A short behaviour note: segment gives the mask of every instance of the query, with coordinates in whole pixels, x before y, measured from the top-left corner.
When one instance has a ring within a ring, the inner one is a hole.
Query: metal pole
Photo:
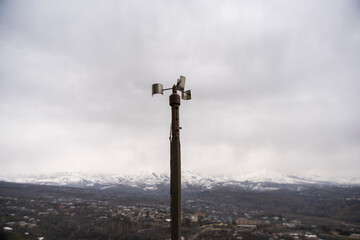
[[[171,130],[172,134],[171,143],[170,166],[171,174],[170,192],[171,204],[171,240],[181,240],[181,163],[180,142],[179,111],[180,101],[180,97],[177,93],[175,84],[172,89],[173,93],[170,95],[169,100],[172,111],[172,123]]]

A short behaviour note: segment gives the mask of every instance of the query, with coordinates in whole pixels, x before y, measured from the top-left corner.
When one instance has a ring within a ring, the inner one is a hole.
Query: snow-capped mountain
[[[360,185],[360,178],[343,178],[329,179],[316,176],[295,176],[282,174],[278,172],[269,170],[260,170],[260,171],[243,174],[233,174],[210,176],[205,176],[197,173],[186,171],[182,173],[182,188],[190,188],[197,187],[203,189],[210,189],[220,187],[238,187],[246,189],[261,190],[271,190],[279,188],[280,185]],[[161,186],[169,185],[170,181],[170,176],[164,173],[160,174],[147,172],[141,172],[137,174],[96,174],[73,172],[60,172],[60,173],[33,175],[24,175],[0,176],[0,181],[23,183],[28,183],[46,185],[67,186],[104,188],[105,189],[121,185],[146,190],[154,190]]]

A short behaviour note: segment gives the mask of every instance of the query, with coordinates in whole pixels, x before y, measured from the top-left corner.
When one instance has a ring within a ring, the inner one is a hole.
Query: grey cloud
[[[170,118],[167,95],[150,97],[151,83],[161,82],[169,88],[180,74],[187,76],[187,87],[192,89],[193,99],[189,102],[183,102],[181,108],[183,163],[185,169],[208,172],[223,172],[249,170],[256,168],[271,168],[291,173],[314,171],[329,175],[356,174],[359,169],[359,136],[360,35],[359,6],[356,1],[329,2],[325,1],[199,1],[158,1],[153,2],[137,1],[74,1],[70,4],[59,1],[1,1],[0,25],[0,113],[1,133],[0,158],[3,166],[11,172],[23,171],[65,169],[103,171],[168,170],[168,140]],[[60,167],[53,166],[61,161]]]

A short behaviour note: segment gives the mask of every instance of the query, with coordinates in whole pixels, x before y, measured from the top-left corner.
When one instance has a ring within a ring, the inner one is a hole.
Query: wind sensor
[[[172,89],[172,93],[169,97],[169,102],[171,107],[172,113],[171,132],[170,145],[171,149],[170,158],[170,173],[171,177],[170,181],[171,209],[171,240],[181,240],[181,164],[180,141],[180,134],[179,115],[180,97],[177,93],[177,91],[181,91],[181,98],[184,100],[191,100],[191,90],[185,90],[185,83],[186,79],[184,76],[180,76],[180,79],[177,80],[177,84],[170,88],[164,89],[162,83],[156,83],[152,85],[152,96],[155,94],[163,94],[164,91]]]
[[[183,100],[190,100],[191,98],[191,90],[183,90],[185,89],[185,85],[186,77],[182,76],[181,75],[179,79],[177,79],[177,84],[172,87],[173,88],[168,88],[164,89],[163,86],[164,85],[160,83],[156,83],[152,85],[152,96],[155,94],[163,94],[164,91],[173,89],[175,86],[176,90],[181,91]]]

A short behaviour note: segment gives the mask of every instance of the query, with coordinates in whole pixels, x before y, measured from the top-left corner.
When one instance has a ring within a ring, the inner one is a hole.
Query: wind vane
[[[181,78],[177,80],[177,84],[170,88],[163,89],[163,84],[159,83],[156,83],[152,85],[152,95],[157,94],[162,94],[163,96],[163,91],[170,90],[176,87],[176,90],[178,90],[182,92],[182,99],[185,100],[190,100],[191,98],[191,90],[184,90],[185,86],[186,77],[182,76],[179,77]]]
[[[170,145],[171,149],[170,158],[170,191],[171,221],[171,240],[181,240],[181,163],[180,140],[180,134],[179,115],[180,97],[177,93],[177,91],[181,91],[182,95],[181,98],[184,100],[191,100],[191,90],[185,90],[185,82],[186,78],[184,76],[180,76],[180,79],[177,80],[177,84],[170,88],[164,89],[162,84],[156,83],[152,85],[152,95],[157,94],[162,94],[163,96],[163,91],[170,90],[172,89],[172,93],[169,97],[169,103],[171,107],[172,112],[171,129],[171,141]]]

